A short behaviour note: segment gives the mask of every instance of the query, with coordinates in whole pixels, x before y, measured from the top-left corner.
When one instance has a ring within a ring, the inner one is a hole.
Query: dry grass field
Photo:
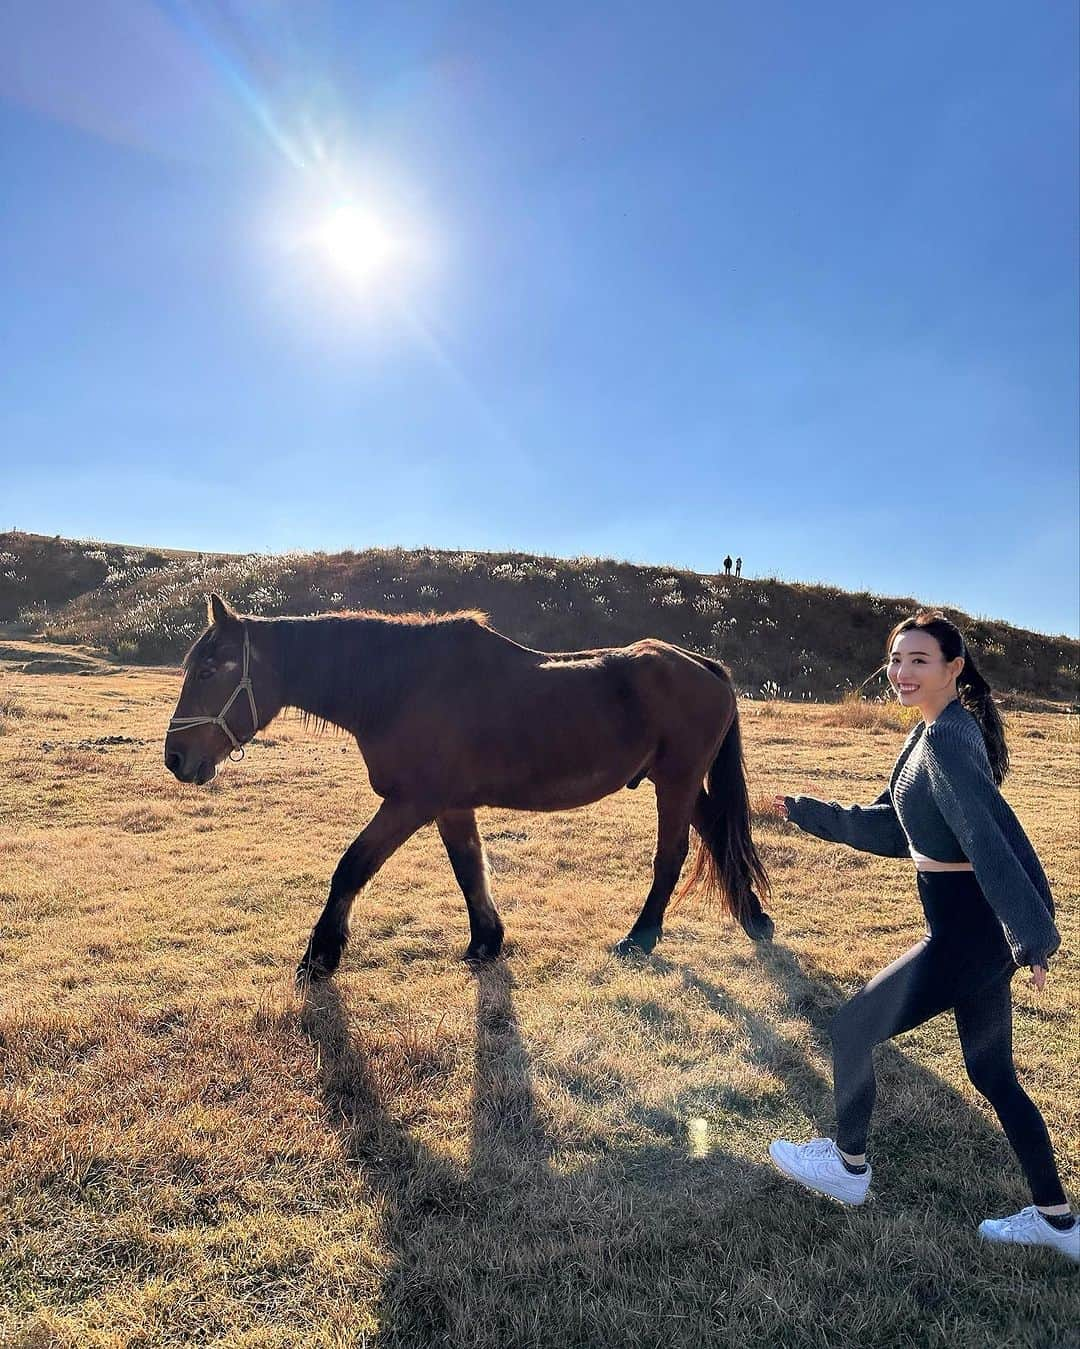
[[[797,1191],[766,1164],[773,1135],[810,1136],[830,1127],[830,1078],[824,1030],[831,1008],[921,932],[911,868],[822,844],[759,814],[756,835],[773,879],[777,943],[761,951],[692,901],[672,911],[656,958],[627,966],[607,954],[642,902],[654,838],[649,784],[569,815],[481,814],[497,899],[509,933],[506,960],[476,973],[464,967],[465,911],[434,828],[395,855],[355,907],[352,945],[334,982],[300,998],[292,974],[337,857],[374,808],[356,744],[281,718],[207,788],[181,787],[162,768],[162,736],[180,684],[169,669],[114,670],[68,646],[58,653],[12,642],[0,667],[0,1050],[0,1343],[13,1346],[513,1346],[1063,1346],[1078,1343],[1080,1274],[1047,1253],[981,1247],[975,1223],[1029,1202],[1019,1172],[988,1108],[966,1081],[952,1023],[943,1017],[880,1052],[874,1202],[850,1211]],[[1077,1093],[1077,718],[1020,712],[1009,717],[1015,769],[1006,792],[1040,851],[1059,902],[1064,945],[1042,998],[1017,977],[1016,1055],[1025,1082],[1046,1113],[1072,1195],[1080,1193]],[[865,802],[878,793],[904,734],[887,711],[858,726],[842,709],[747,702],[742,707],[752,793],[759,802],[781,789]]]

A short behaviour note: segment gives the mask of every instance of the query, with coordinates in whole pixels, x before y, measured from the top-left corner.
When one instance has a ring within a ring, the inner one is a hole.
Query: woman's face
[[[955,681],[964,664],[963,656],[947,662],[937,639],[923,628],[901,632],[893,641],[888,662],[888,678],[901,704],[919,708],[935,716],[956,694]]]

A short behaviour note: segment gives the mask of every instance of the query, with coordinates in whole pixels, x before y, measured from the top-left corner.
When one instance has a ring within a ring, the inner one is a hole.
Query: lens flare
[[[688,1149],[691,1156],[697,1159],[704,1159],[710,1154],[712,1146],[709,1134],[709,1125],[706,1119],[698,1117],[687,1120]]]

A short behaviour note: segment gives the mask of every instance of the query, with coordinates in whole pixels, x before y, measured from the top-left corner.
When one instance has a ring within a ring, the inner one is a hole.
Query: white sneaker
[[[1000,1219],[986,1219],[979,1225],[978,1232],[983,1239],[994,1242],[1048,1247],[1080,1263],[1080,1220],[1074,1221],[1072,1228],[1064,1231],[1057,1229],[1048,1222],[1034,1205],[1023,1208],[1019,1213]]]
[[[783,1174],[815,1192],[826,1195],[850,1206],[864,1203],[871,1180],[871,1168],[860,1174],[854,1174],[847,1170],[834,1142],[829,1139],[820,1138],[801,1145],[782,1140],[774,1140],[769,1147],[769,1154],[774,1164]]]

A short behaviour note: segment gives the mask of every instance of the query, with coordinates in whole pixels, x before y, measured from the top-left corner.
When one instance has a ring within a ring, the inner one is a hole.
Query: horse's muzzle
[[[204,758],[189,765],[184,755],[177,751],[170,751],[165,754],[165,767],[181,782],[201,786],[212,779],[216,772],[216,766],[212,760]]]

